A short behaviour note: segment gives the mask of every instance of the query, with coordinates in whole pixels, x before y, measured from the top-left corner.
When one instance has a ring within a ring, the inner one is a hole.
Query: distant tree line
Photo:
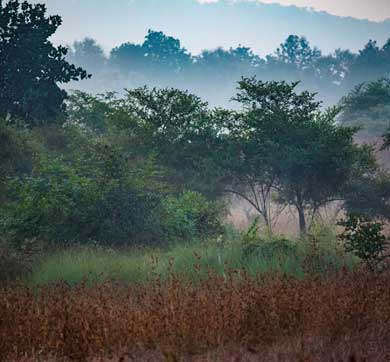
[[[82,90],[96,92],[109,90],[121,91],[125,88],[132,88],[144,85],[160,87],[173,87],[188,90],[207,99],[214,105],[226,105],[229,98],[234,92],[235,82],[243,76],[248,77],[254,76],[264,81],[275,80],[302,81],[300,88],[321,93],[322,100],[328,105],[334,104],[347,92],[360,83],[390,76],[390,39],[381,47],[372,39],[356,54],[348,50],[337,49],[331,54],[324,54],[317,48],[312,46],[306,38],[291,34],[274,53],[262,58],[254,53],[251,49],[243,46],[227,49],[204,50],[198,55],[192,55],[182,46],[180,41],[161,32],[149,30],[142,44],[125,43],[111,50],[107,57],[95,40],[89,38],[76,42],[71,46],[67,59],[73,63],[83,67],[93,74],[92,81],[82,83]]]

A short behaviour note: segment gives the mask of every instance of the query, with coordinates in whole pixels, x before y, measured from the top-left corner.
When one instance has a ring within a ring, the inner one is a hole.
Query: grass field
[[[152,362],[205,361],[323,362],[328,361],[347,362],[390,361],[390,276],[346,271],[324,278],[289,279],[284,277],[267,275],[260,279],[235,271],[223,278],[213,275],[199,283],[186,283],[174,277],[164,281],[157,279],[141,286],[110,282],[89,287],[84,284],[73,286],[61,283],[39,289],[13,286],[1,288],[0,297],[0,355],[3,361],[33,362],[66,361],[148,361]]]
[[[301,241],[291,241],[281,238],[274,238],[266,241],[261,241],[251,245],[247,245],[231,240],[223,242],[217,241],[174,246],[163,250],[153,249],[122,251],[98,248],[80,248],[58,252],[49,255],[34,266],[28,281],[35,285],[42,285],[65,281],[71,284],[79,283],[86,280],[90,283],[96,283],[110,279],[128,283],[144,283],[157,276],[163,279],[172,274],[179,275],[181,279],[194,281],[206,276],[211,269],[217,276],[224,276],[232,269],[244,270],[252,276],[271,272],[297,278],[302,278],[306,275],[321,274],[338,270],[343,267],[350,269],[356,264],[356,260],[351,256],[346,254],[335,242],[319,239],[315,245]]]
[[[82,362],[87,361],[120,362],[134,361],[167,362],[191,361],[208,362],[242,361],[317,362],[333,361],[338,362],[388,361],[390,354],[390,275],[384,274],[377,275],[362,272],[358,260],[345,252],[335,240],[334,233],[322,229],[304,241],[278,237],[249,240],[242,235],[230,233],[226,237],[201,243],[195,242],[162,248],[122,250],[86,246],[48,253],[33,265],[32,271],[19,281],[0,288],[0,362]]]

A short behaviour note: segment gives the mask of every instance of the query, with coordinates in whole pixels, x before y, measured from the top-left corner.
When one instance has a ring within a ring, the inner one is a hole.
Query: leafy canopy
[[[4,4],[0,1],[0,117],[21,118],[31,125],[35,125],[57,117],[65,110],[64,101],[67,95],[65,91],[59,87],[58,83],[66,83],[72,80],[86,79],[87,74],[84,70],[68,63],[65,59],[68,50],[62,46],[56,47],[48,40],[56,31],[62,22],[61,16],[52,16],[46,17],[46,7],[42,4],[31,4],[26,1],[10,0]]]
[[[234,151],[237,156],[230,166],[230,172],[239,179],[239,183],[246,182],[251,189],[256,203],[262,200],[262,212],[270,201],[271,191],[276,190],[279,202],[295,207],[299,215],[300,231],[305,234],[307,226],[305,213],[309,211],[313,214],[322,206],[336,199],[341,199],[350,179],[360,168],[363,159],[368,150],[355,144],[352,139],[357,129],[350,127],[341,127],[336,124],[337,108],[321,112],[320,103],[315,100],[315,94],[306,91],[301,93],[296,92],[297,83],[275,82],[265,82],[250,78],[244,78],[239,84],[239,92],[235,100],[242,104],[243,109],[230,125],[232,139],[236,146]],[[266,192],[264,201],[264,189]]]

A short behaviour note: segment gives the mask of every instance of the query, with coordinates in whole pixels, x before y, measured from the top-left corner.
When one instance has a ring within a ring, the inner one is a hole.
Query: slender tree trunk
[[[301,237],[305,237],[307,233],[307,227],[305,215],[304,209],[302,206],[298,206],[300,207],[297,207],[299,219],[299,225],[300,233]]]
[[[267,210],[262,214],[267,230],[267,233],[268,231],[269,235],[273,235],[272,224],[268,217]]]

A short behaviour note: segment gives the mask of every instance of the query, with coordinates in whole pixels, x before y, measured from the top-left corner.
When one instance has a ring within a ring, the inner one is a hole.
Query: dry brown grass
[[[390,361],[390,276],[343,272],[339,275],[322,279],[292,280],[270,276],[261,280],[255,280],[241,275],[241,281],[237,282],[237,273],[232,272],[230,277],[224,279],[211,276],[199,286],[185,284],[174,278],[164,284],[157,280],[146,286],[125,286],[112,282],[90,288],[84,285],[72,288],[64,284],[44,288],[37,291],[21,286],[10,286],[0,291],[0,356],[2,361],[88,361],[203,361],[275,361],[291,362],[332,361],[337,362]]]

